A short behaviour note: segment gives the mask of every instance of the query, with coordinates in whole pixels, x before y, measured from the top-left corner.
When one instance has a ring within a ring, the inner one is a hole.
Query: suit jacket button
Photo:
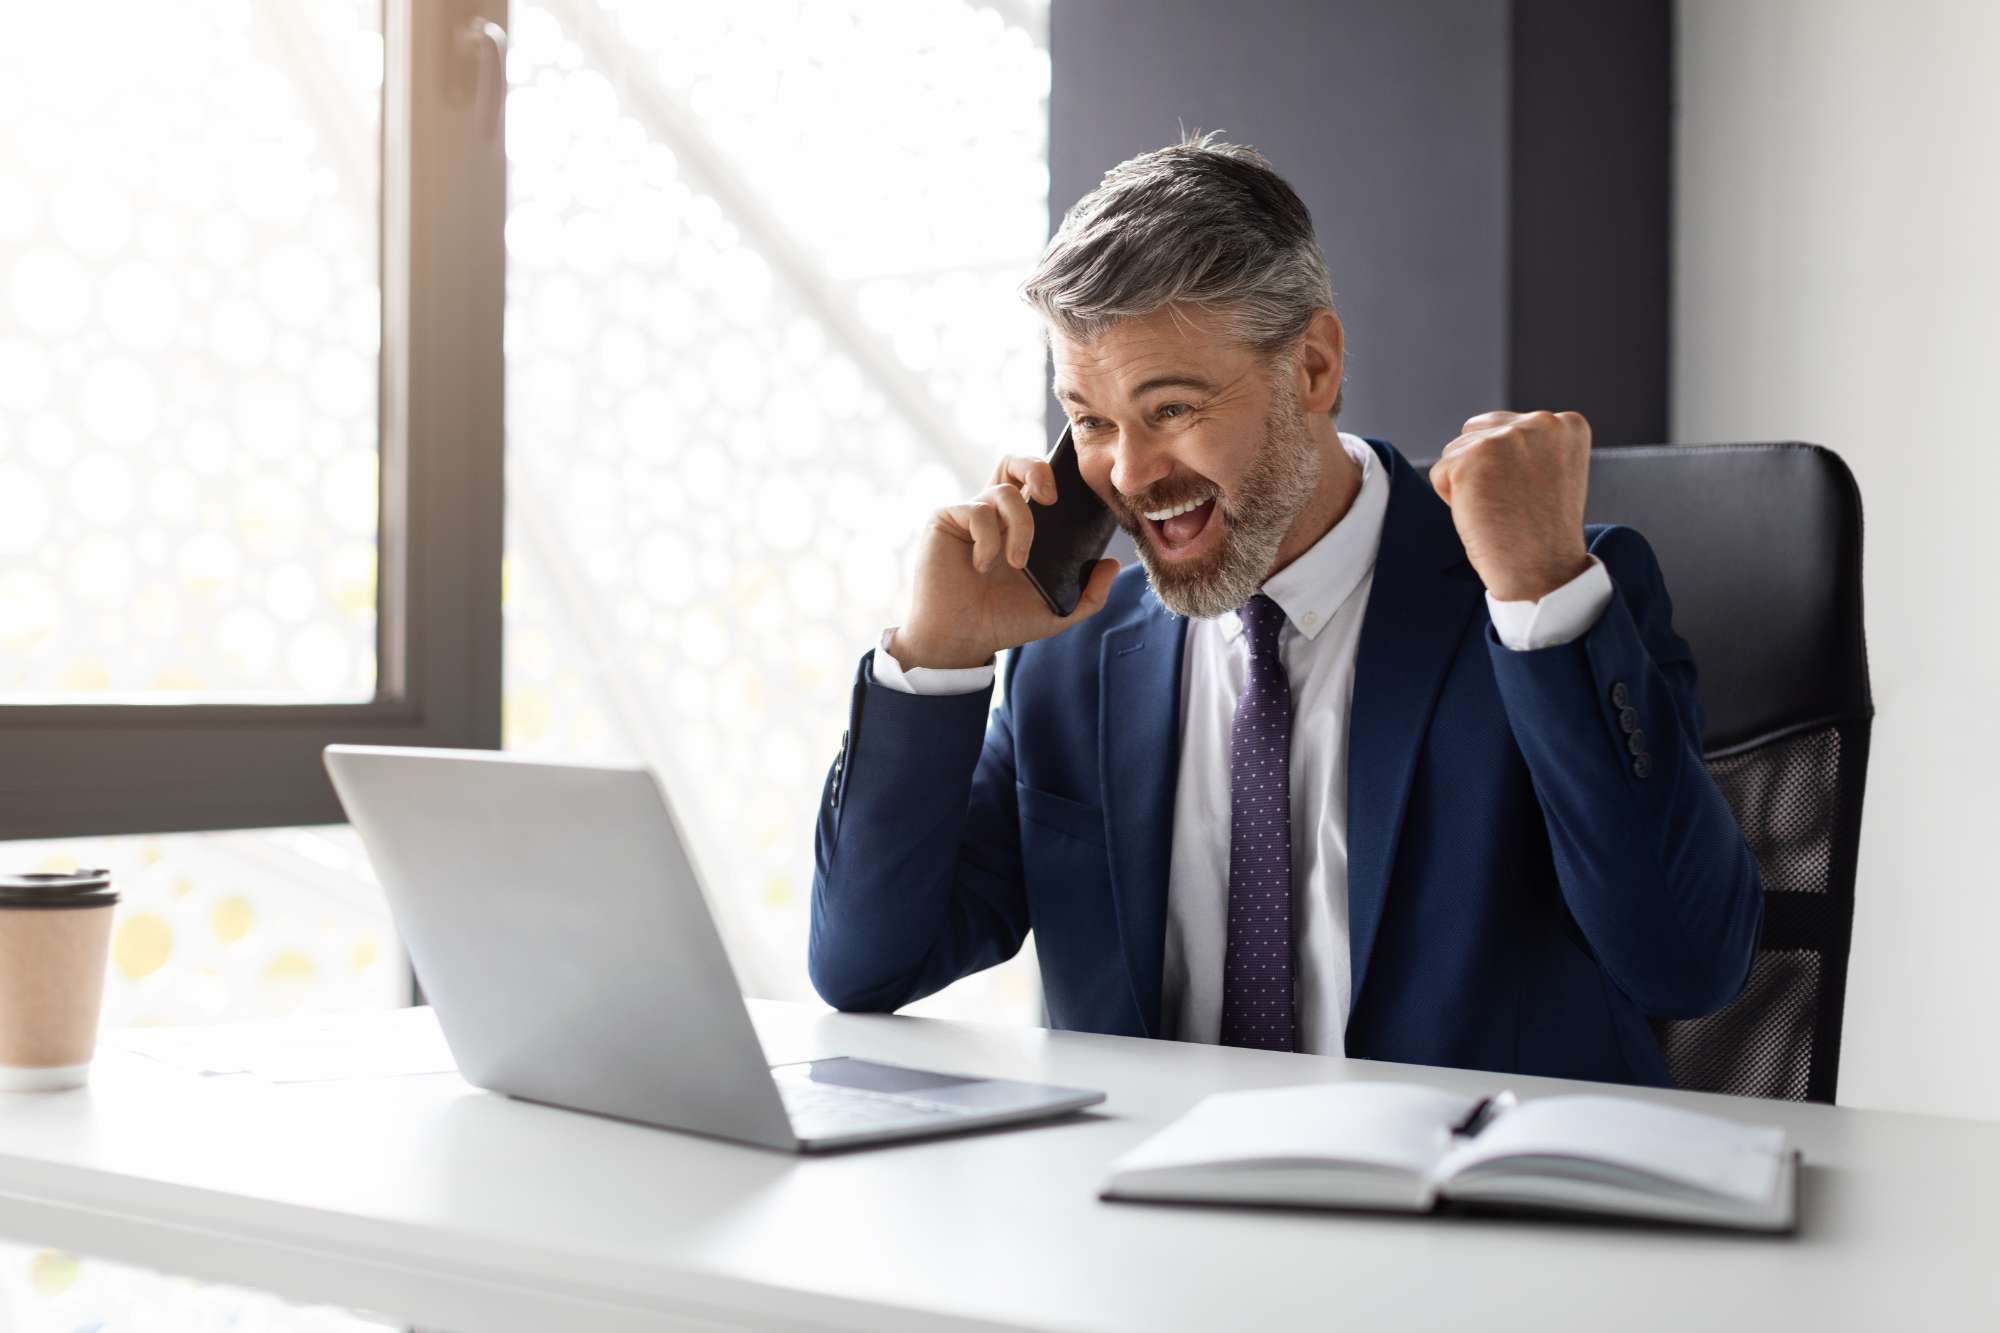
[[[1650,756],[1644,753],[1639,753],[1632,761],[1632,771],[1635,777],[1643,779],[1649,775],[1651,768]]]
[[[842,735],[840,749],[833,764],[831,774],[831,789],[828,804],[838,808],[845,761],[849,740],[849,732],[844,730]]]
[[[1637,710],[1628,706],[1619,709],[1619,724],[1622,732],[1628,735],[1635,733],[1638,729],[1638,715]]]
[[[1625,683],[1620,681],[1614,683],[1611,688],[1610,697],[1614,706],[1621,709],[1625,708],[1629,703],[1629,692]]]
[[[1634,729],[1627,735],[1628,750],[1636,757],[1641,757],[1645,755],[1645,735],[1643,731]]]

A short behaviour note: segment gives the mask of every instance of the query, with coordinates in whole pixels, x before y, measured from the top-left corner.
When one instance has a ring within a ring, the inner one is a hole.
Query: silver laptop
[[[339,798],[368,851],[417,975],[464,1077],[476,1085],[527,1100],[792,1151],[825,1150],[1050,1117],[1103,1101],[1102,1092],[926,1071],[844,1057],[768,1065],[666,795],[648,770],[531,761],[497,752],[333,745],[324,757]]]

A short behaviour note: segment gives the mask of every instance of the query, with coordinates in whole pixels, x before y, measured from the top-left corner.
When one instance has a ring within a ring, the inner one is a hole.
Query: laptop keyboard
[[[780,1079],[777,1084],[795,1133],[802,1138],[820,1138],[866,1130],[963,1120],[972,1111],[903,1094],[893,1094],[822,1083],[795,1083]]]

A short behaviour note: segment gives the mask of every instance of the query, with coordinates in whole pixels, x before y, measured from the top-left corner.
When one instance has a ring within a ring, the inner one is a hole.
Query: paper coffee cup
[[[70,875],[0,876],[0,1091],[44,1091],[80,1086],[87,1080],[100,1018],[113,911],[118,898],[105,871],[88,871]]]

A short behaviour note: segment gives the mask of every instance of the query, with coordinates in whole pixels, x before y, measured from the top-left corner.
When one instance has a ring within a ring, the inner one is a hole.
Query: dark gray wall
[[[1514,0],[1510,49],[1509,390],[1515,403],[1583,410],[1601,443],[1648,443],[1666,440],[1668,403],[1671,215],[1672,11],[1668,0]]]
[[[1599,5],[1580,0],[1339,0],[1329,4],[1294,0],[1055,0],[1051,16],[1051,226],[1116,163],[1201,127],[1258,147],[1297,189],[1313,213],[1349,342],[1345,429],[1389,438],[1411,455],[1433,455],[1471,414],[1492,408],[1574,408],[1587,412],[1606,443],[1660,438],[1665,422],[1667,11],[1665,0]],[[1615,31],[1611,62],[1587,81],[1587,99],[1550,71],[1600,46],[1601,30]],[[1535,300],[1510,300],[1513,285],[1535,282]]]

